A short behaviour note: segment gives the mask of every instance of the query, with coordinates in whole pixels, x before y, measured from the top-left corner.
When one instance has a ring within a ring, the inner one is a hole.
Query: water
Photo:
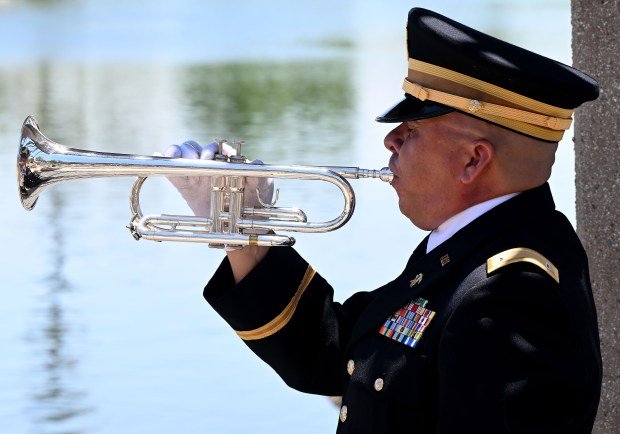
[[[0,1],[0,183],[3,217],[0,294],[0,431],[8,433],[188,433],[289,432],[333,432],[338,410],[326,399],[289,390],[269,368],[256,358],[202,299],[201,290],[224,254],[199,245],[135,242],[124,227],[129,218],[127,203],[131,179],[90,180],[66,184],[45,192],[32,214],[23,210],[17,200],[14,166],[19,128],[26,115],[35,114],[45,135],[70,146],[95,150],[148,154],[190,137],[203,142],[219,136],[247,140],[246,154],[275,163],[352,165],[379,169],[389,158],[380,141],[389,128],[371,120],[401,96],[399,86],[405,73],[403,28],[410,3],[401,1],[315,1],[307,4],[279,1],[179,1],[173,2],[70,0]],[[350,224],[331,234],[298,237],[297,249],[337,288],[336,299],[343,300],[355,291],[375,288],[399,272],[411,250],[424,235],[399,214],[393,189],[374,181],[353,182],[359,202]],[[570,2],[486,1],[417,2],[511,41],[570,64]],[[328,218],[340,212],[338,195],[328,187],[291,182],[281,183],[283,203],[302,205],[314,219]],[[571,134],[566,134],[551,181],[559,207],[574,221],[574,178]],[[152,180],[145,188],[143,209],[153,212],[189,212],[171,188],[162,180]]]

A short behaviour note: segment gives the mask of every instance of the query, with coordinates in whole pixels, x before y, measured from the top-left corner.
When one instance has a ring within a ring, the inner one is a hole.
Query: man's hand
[[[211,176],[172,176],[167,178],[179,192],[190,208],[196,216],[205,217],[209,216],[210,212],[211,184]],[[203,147],[194,141],[187,141],[179,145],[171,145],[162,153],[157,152],[155,155],[173,158],[202,159],[213,160],[218,148],[218,144],[213,142]],[[227,155],[234,155],[234,150],[229,147],[223,151],[230,153]]]
[[[180,193],[196,216],[206,217],[210,216],[211,182],[211,176],[175,176],[167,178]],[[230,262],[235,282],[242,280],[267,254],[269,247],[247,246],[242,249],[226,251]],[[158,153],[154,155],[178,158],[213,160],[218,149],[218,144],[213,142],[203,146],[194,141],[187,141],[180,145],[173,145],[167,148],[163,154]],[[246,182],[244,196],[244,207],[261,207],[257,194],[264,203],[271,202],[274,188],[273,178],[259,177],[246,177]],[[230,146],[224,143],[222,153],[227,156],[234,156],[237,152]],[[251,164],[262,164],[261,160],[254,160]]]
[[[211,176],[172,176],[167,178],[180,193],[196,216],[206,217],[210,216],[211,182]],[[171,145],[163,153],[155,153],[155,155],[173,158],[185,158],[190,159],[213,160],[218,149],[217,141],[203,146],[194,141],[187,141],[180,145]],[[244,198],[244,206],[257,208],[261,207],[258,197],[265,203],[272,201],[274,186],[273,179],[264,177],[247,177]],[[227,144],[223,144],[222,154],[230,157],[236,155],[236,150]],[[253,160],[252,164],[262,164],[261,160]]]

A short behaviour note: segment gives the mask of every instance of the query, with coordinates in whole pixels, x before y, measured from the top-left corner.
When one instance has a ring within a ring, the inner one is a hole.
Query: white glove
[[[206,217],[210,216],[211,182],[211,176],[173,176],[167,178],[180,193],[196,216]],[[187,141],[180,145],[172,145],[164,151],[163,156],[175,158],[213,160],[218,148],[216,141],[203,146],[194,141]],[[246,177],[246,182],[244,198],[244,207],[261,207],[257,194],[257,187],[260,192],[260,196],[264,203],[271,202],[274,188],[273,178],[257,177]],[[227,144],[223,144],[222,153],[227,156],[236,156],[236,150]],[[262,164],[261,160],[254,160],[251,164]],[[162,156],[161,152],[154,155]]]

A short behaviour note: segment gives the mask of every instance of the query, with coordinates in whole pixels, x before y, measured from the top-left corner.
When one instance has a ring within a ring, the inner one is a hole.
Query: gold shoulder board
[[[490,274],[499,269],[507,265],[520,262],[527,262],[535,265],[542,269],[558,283],[559,283],[559,271],[549,260],[539,253],[531,249],[525,248],[513,248],[497,254],[487,260],[487,274]]]

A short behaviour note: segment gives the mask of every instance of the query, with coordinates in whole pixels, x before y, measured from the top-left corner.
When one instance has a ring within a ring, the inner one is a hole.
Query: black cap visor
[[[376,122],[389,123],[395,123],[430,118],[446,114],[456,110],[452,108],[432,101],[422,101],[412,96],[406,95],[404,99],[388,110],[382,115],[376,118]]]

